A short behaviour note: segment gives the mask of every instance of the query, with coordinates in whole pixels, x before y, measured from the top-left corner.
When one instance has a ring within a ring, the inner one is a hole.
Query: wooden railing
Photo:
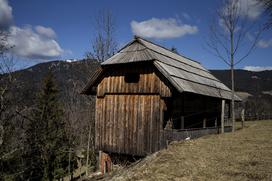
[[[245,115],[245,119],[246,121],[259,120],[272,120],[272,112],[271,114],[267,114],[253,115]]]
[[[213,134],[219,134],[221,131],[221,127],[209,127],[205,128],[201,128],[183,129],[178,130],[174,129],[172,129],[166,130],[168,129],[163,130],[161,134],[161,148],[163,148],[167,147],[168,144],[173,141],[178,141],[188,139],[193,139],[201,137],[206,135]],[[230,132],[232,129],[232,127],[230,126],[225,126],[224,132]]]

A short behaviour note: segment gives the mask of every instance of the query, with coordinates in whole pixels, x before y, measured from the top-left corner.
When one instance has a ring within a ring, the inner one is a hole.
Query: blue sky
[[[216,10],[220,5],[220,0],[204,0],[206,1],[192,0],[188,1],[182,0],[158,0],[154,1],[148,0],[127,1],[115,0],[101,0],[97,1],[81,0],[8,0],[0,0],[0,11],[5,12],[0,14],[0,27],[9,27],[12,35],[11,42],[17,45],[13,52],[18,60],[17,68],[23,68],[41,62],[59,59],[82,59],[84,55],[91,47],[91,41],[94,36],[94,31],[93,22],[99,11],[107,9],[113,13],[116,24],[116,28],[115,37],[120,46],[131,40],[134,33],[142,35],[141,33],[149,39],[169,48],[175,46],[181,54],[191,58],[200,62],[208,69],[224,69],[228,68],[224,63],[210,53],[205,49],[207,36],[209,31],[209,25]],[[271,30],[264,33],[255,51],[245,60],[236,68],[243,68],[247,66],[272,68],[272,35]],[[151,26],[158,26],[165,29],[165,34],[150,32],[145,31],[145,28]],[[252,13],[257,13],[255,20],[264,18],[259,9],[254,8]],[[242,0],[250,2],[255,0]],[[171,25],[166,28],[165,25]]]

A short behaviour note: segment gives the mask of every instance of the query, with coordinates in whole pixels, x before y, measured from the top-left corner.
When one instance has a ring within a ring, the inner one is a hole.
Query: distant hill
[[[25,97],[27,103],[31,103],[33,98],[35,97],[35,93],[40,89],[43,77],[50,71],[54,74],[58,87],[61,92],[61,98],[65,101],[71,90],[76,88],[76,92],[80,92],[87,82],[89,78],[91,73],[96,70],[99,65],[99,63],[95,61],[89,61],[83,60],[81,61],[70,62],[62,61],[55,61],[43,63],[38,64],[23,70],[16,71],[12,74],[15,77],[17,86],[20,91],[16,93]]]
[[[247,92],[253,95],[256,95],[261,93],[266,92],[272,91],[272,71],[267,71],[255,72],[244,70],[235,70],[235,90],[238,91],[243,92]],[[210,70],[212,74],[220,80],[226,85],[230,88],[231,88],[230,70]]]
[[[33,94],[40,86],[42,79],[49,70],[53,72],[55,76],[59,88],[65,92],[69,91],[70,88],[72,88],[74,83],[77,82],[78,90],[83,88],[87,82],[89,78],[91,73],[96,70],[99,65],[99,63],[95,61],[90,61],[83,60],[79,61],[72,62],[60,61],[55,61],[43,63],[38,64],[29,68],[17,71],[13,73],[16,78],[16,82],[21,90],[27,94],[27,97],[31,98]],[[244,92],[248,93],[252,95],[256,95],[264,93],[268,94],[272,94],[272,71],[267,71],[255,72],[244,70],[235,70],[235,91]],[[226,85],[230,88],[231,87],[230,74],[230,70],[210,70],[211,73],[220,80]]]

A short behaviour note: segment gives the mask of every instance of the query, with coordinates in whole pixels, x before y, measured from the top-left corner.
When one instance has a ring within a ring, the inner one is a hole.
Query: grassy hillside
[[[142,161],[127,169],[120,170],[112,177],[106,178],[109,180],[272,180],[272,121],[260,121],[258,122],[247,122],[247,128],[238,131],[234,133],[227,133],[220,135],[209,135],[195,140],[176,142],[172,143],[169,147],[146,158]]]

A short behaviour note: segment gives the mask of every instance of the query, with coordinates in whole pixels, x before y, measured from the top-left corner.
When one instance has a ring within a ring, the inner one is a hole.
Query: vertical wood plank
[[[222,100],[221,111],[221,133],[224,133],[224,120],[225,106],[225,100]]]

